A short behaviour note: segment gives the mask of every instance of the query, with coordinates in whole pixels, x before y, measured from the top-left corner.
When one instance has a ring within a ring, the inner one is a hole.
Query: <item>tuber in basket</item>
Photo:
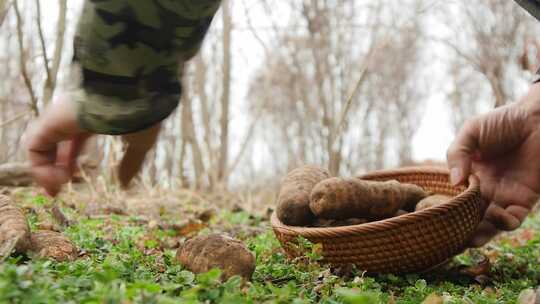
[[[467,242],[482,219],[485,208],[481,199],[478,179],[474,176],[470,177],[467,187],[454,187],[450,185],[448,171],[442,168],[416,167],[374,172],[360,177],[364,179],[381,181],[390,180],[398,180],[399,182],[415,184],[430,192],[450,196],[454,198],[441,205],[412,213],[375,222],[352,226],[319,228],[288,226],[282,223],[274,212],[271,222],[275,234],[290,257],[296,257],[305,253],[298,251],[298,246],[293,246],[300,236],[309,240],[313,243],[322,245],[322,261],[333,265],[354,264],[360,269],[373,273],[407,273],[424,271],[446,261],[464,250]]]

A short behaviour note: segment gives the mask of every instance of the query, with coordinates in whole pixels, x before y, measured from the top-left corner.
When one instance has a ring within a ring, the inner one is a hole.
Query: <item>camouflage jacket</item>
[[[181,91],[180,79],[184,63],[196,54],[220,4],[220,0],[86,0],[74,40],[74,63],[81,76],[81,83],[71,94],[77,105],[77,117],[81,127],[93,133],[112,134],[130,133],[146,128],[159,122],[168,116],[176,107],[180,99]]]
[[[81,126],[90,132],[108,134],[120,134],[138,131],[157,123],[168,116],[176,107],[180,99],[181,92],[180,79],[184,62],[191,58],[197,52],[213,18],[220,4],[220,0],[86,0],[74,43],[75,47],[74,61],[80,69],[82,77],[81,84],[72,94],[78,106],[78,119]],[[540,19],[540,0],[514,0],[536,17]]]
[[[531,15],[540,20],[540,1],[538,0],[515,0],[516,2],[528,11]]]

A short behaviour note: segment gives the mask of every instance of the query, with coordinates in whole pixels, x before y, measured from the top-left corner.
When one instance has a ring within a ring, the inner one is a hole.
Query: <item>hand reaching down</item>
[[[471,173],[478,176],[480,180],[482,197],[488,205],[485,216],[472,239],[470,245],[475,247],[484,245],[500,231],[510,231],[518,228],[522,223],[540,197],[540,84],[534,84],[528,94],[520,101],[497,109],[484,115],[469,120],[460,131],[448,151],[447,158],[453,184],[462,184]]]
[[[27,148],[32,174],[37,184],[44,188],[49,195],[56,196],[61,189],[62,185],[70,181],[74,173],[77,159],[85,143],[94,134],[81,129],[78,123],[75,104],[65,97],[51,104],[37,121],[31,125],[27,138]],[[118,178],[122,187],[126,188],[142,167],[147,152],[155,145],[160,129],[160,123],[152,127],[135,133],[122,135],[126,147],[124,155],[118,168]]]

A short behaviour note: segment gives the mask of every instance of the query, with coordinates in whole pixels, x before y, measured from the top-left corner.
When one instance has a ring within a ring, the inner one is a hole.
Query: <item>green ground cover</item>
[[[161,229],[155,225],[141,222],[136,216],[112,214],[98,218],[83,216],[75,209],[63,206],[62,211],[75,223],[63,231],[77,244],[81,251],[80,257],[74,261],[61,263],[22,256],[9,257],[0,267],[0,303],[360,303],[482,303],[517,303],[519,295],[524,290],[540,286],[540,215],[532,216],[520,230],[502,237],[483,249],[465,252],[443,269],[426,274],[401,276],[388,275],[372,277],[366,276],[359,270],[350,268],[330,269],[318,263],[319,256],[314,252],[309,258],[290,261],[285,257],[265,218],[250,215],[246,212],[221,211],[210,221],[209,226],[198,233],[217,231],[235,231],[235,235],[246,243],[257,259],[257,267],[251,282],[245,283],[234,277],[223,283],[219,281],[220,272],[216,270],[196,275],[184,269],[175,261],[175,246],[184,239],[173,229]],[[51,203],[41,196],[25,195],[18,199],[28,211]],[[478,264],[479,256],[490,261],[490,272],[475,273],[469,267]],[[29,212],[29,219],[34,229],[37,224],[37,216]]]

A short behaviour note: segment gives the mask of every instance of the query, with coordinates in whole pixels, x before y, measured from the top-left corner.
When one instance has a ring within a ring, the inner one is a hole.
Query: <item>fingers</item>
[[[149,150],[151,150],[157,141],[160,130],[160,123],[150,128],[136,133],[124,135],[122,137],[126,144],[126,149],[118,169],[118,177],[121,187],[126,188],[142,167],[146,155]]]
[[[479,125],[478,120],[474,119],[467,122],[459,132],[456,138],[448,150],[447,155],[447,161],[450,172],[450,183],[455,186],[465,182],[470,174],[471,168],[472,158],[478,147]]]
[[[516,205],[511,205],[506,208],[506,211],[518,221],[519,221],[520,225],[523,223],[531,211],[531,209],[522,206]]]
[[[512,104],[492,111],[484,115],[469,120],[459,132],[455,140],[448,150],[447,155],[448,164],[451,174],[451,182],[455,185],[464,183],[471,171],[471,159],[485,161],[506,154],[522,144],[529,135],[530,131],[526,126],[528,114],[527,110],[522,106]]]
[[[499,183],[493,184],[493,190],[492,203],[486,212],[485,219],[493,223],[499,230],[509,231],[514,230],[521,226],[521,225],[538,199],[538,194],[526,186],[509,178],[502,178]]]
[[[469,240],[468,247],[478,248],[483,246],[493,239],[499,232],[497,228],[493,224],[489,222],[484,220],[479,225],[473,235],[471,239]]]
[[[496,228],[500,230],[507,231],[511,231],[517,229],[521,224],[521,220],[512,214],[508,212],[508,210],[496,204],[491,204],[486,211],[485,215],[484,220],[492,224]]]
[[[469,247],[480,247],[485,245],[494,237],[502,231],[509,231],[517,229],[524,220],[530,211],[529,209],[519,206],[513,205],[509,206],[505,209],[495,204],[490,204],[487,210],[483,221],[480,223],[468,244]]]
[[[66,167],[72,176],[77,166],[77,159],[81,152],[84,147],[85,142],[91,137],[91,134],[78,134],[68,141],[64,141],[59,144],[57,155],[57,159],[56,164],[62,167]]]
[[[59,192],[61,185],[69,181],[71,177],[69,165],[58,162],[59,143],[66,140],[70,140],[77,135],[84,132],[78,127],[74,105],[66,100],[62,100],[51,105],[33,125],[28,136],[28,142],[27,146],[32,175],[37,183],[44,188],[49,195],[54,196]]]

